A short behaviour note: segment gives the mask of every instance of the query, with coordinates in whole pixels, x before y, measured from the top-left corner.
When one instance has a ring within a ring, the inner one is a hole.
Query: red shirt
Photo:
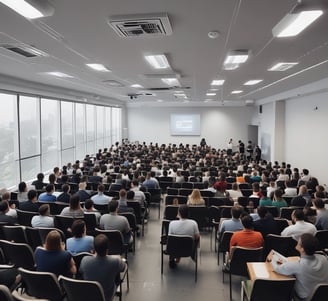
[[[264,242],[263,237],[261,233],[253,230],[245,229],[244,230],[235,232],[232,236],[230,242],[230,253],[233,246],[235,246],[247,248],[256,248],[263,247]]]

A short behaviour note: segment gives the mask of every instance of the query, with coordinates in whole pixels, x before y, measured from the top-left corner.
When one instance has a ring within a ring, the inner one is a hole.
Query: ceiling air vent
[[[150,14],[136,15],[118,16],[114,16],[110,17],[108,23],[119,36],[124,38],[135,37],[143,37],[166,36],[172,34],[172,30],[168,16],[164,13],[159,14]]]
[[[124,84],[121,83],[115,80],[106,80],[102,81],[102,82],[109,85],[113,87],[124,87]]]
[[[1,44],[0,47],[4,48],[15,53],[23,56],[29,58],[37,57],[41,57],[48,56],[46,53],[32,46],[27,45],[23,44]]]

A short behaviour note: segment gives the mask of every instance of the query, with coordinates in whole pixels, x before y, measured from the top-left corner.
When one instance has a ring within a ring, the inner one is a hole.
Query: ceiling
[[[22,43],[33,46],[46,53],[46,57],[26,58],[0,46],[0,76],[27,85],[44,85],[45,89],[56,91],[58,87],[65,94],[90,103],[130,105],[160,105],[204,106],[215,105],[240,106],[261,99],[328,77],[328,21],[327,0],[309,0],[302,3],[325,9],[323,15],[298,36],[291,38],[272,38],[272,28],[298,4],[296,0],[138,0],[115,1],[111,0],[49,0],[55,11],[54,15],[33,21],[27,20],[0,3],[0,45]],[[167,13],[172,29],[172,35],[157,37],[142,37],[120,38],[106,22],[115,15],[146,14],[158,14]],[[236,70],[223,70],[222,65],[228,51],[246,49],[252,53],[248,60]],[[156,71],[145,61],[144,55],[151,53],[161,53],[166,54],[172,70]],[[271,72],[266,70],[279,61],[295,61],[300,63],[285,72]],[[181,87],[173,88],[161,81],[159,74],[179,74]],[[210,91],[212,79],[225,79],[224,85],[210,97],[205,94]],[[87,67],[85,63],[100,63],[108,67],[112,72],[97,72]],[[58,78],[44,74],[51,71],[59,71],[73,76],[73,78]],[[262,79],[262,83],[252,86],[244,86],[243,83],[252,79]],[[219,31],[219,37],[211,40],[207,33],[211,31]],[[115,80],[123,85],[120,87],[112,87],[107,80]],[[188,98],[176,97],[176,91],[183,91]],[[144,88],[131,88],[131,84],[140,84]],[[243,90],[241,94],[230,94],[234,90]]]

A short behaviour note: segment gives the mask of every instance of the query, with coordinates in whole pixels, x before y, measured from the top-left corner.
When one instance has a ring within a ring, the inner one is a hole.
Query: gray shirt
[[[38,215],[37,216],[33,216],[31,223],[32,227],[37,228],[37,227],[48,228],[53,228],[54,226],[54,221],[53,217],[48,216],[44,216]]]
[[[167,234],[178,235],[187,235],[193,237],[191,238],[195,238],[196,235],[199,235],[199,231],[197,223],[193,220],[189,219],[181,219],[179,220],[171,221],[169,225],[169,233]]]

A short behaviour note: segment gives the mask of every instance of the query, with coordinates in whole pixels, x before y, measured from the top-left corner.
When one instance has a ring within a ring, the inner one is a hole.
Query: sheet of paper
[[[256,278],[269,278],[269,274],[265,265],[266,264],[261,262],[257,263],[253,262],[252,265],[254,272],[256,276]]]

